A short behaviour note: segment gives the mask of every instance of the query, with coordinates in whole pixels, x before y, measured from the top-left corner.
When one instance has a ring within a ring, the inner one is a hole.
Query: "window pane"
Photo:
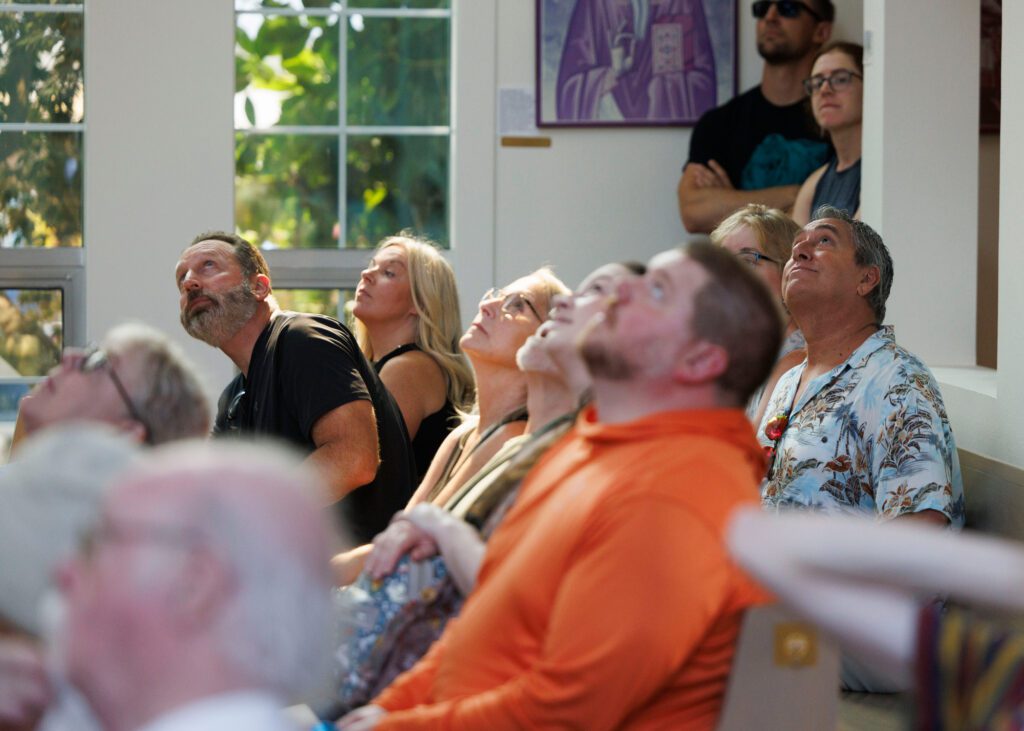
[[[352,14],[348,31],[347,116],[350,125],[447,125],[449,120],[449,21],[445,19],[363,17]]]
[[[289,8],[299,10],[306,8],[329,8],[340,9],[341,3],[336,0],[235,0],[235,7],[236,11],[253,10],[263,8]]]
[[[350,317],[347,311],[348,304],[352,299],[354,292],[349,289],[281,289],[275,288],[274,293],[282,309],[286,310],[331,316],[343,321],[351,327]]]
[[[374,246],[379,239],[408,227],[431,238],[445,248],[448,244],[448,164],[449,140],[447,136],[353,136],[349,137],[347,156],[347,246],[365,248]]]
[[[0,422],[15,422],[17,415],[20,399],[31,390],[33,384],[24,380],[14,381],[6,381],[0,378]],[[13,424],[10,428],[0,427],[0,463],[5,462],[10,444],[10,440]]]
[[[33,4],[56,5],[80,5],[84,6],[86,4],[86,0],[4,0],[5,3],[22,4]]]
[[[0,289],[0,379],[23,377],[44,376],[60,362],[63,342],[63,326],[62,293],[61,289]]]
[[[68,246],[77,247],[82,245],[82,134],[76,133],[0,132],[0,247],[45,247]]]
[[[235,128],[264,127],[276,125],[336,125],[338,121],[338,41],[337,18],[266,16],[249,13],[237,15],[235,57],[236,69]]]
[[[339,223],[337,213],[339,191],[338,174],[338,157],[339,139],[333,136],[255,135],[236,134],[235,224],[239,233],[257,245],[274,248],[333,248],[338,246]]]
[[[353,0],[347,4],[349,8],[399,8],[422,9],[446,9],[450,8],[450,0]]]
[[[83,16],[75,13],[0,13],[0,122],[81,122],[83,113]]]

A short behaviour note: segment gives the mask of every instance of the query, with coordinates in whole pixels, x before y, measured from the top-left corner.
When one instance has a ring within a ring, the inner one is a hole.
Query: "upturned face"
[[[833,305],[829,303],[849,303],[851,298],[862,299],[877,283],[865,285],[865,276],[871,268],[857,264],[855,258],[855,246],[852,232],[845,222],[835,219],[820,219],[811,222],[796,236],[790,260],[786,264],[783,271],[783,295],[785,304],[799,320],[798,311],[819,310]]]
[[[611,263],[600,267],[586,277],[575,291],[568,295],[557,295],[552,298],[551,317],[529,337],[517,356],[520,368],[525,371],[551,372],[560,370],[558,363],[580,360],[579,339],[594,317],[608,307],[619,282],[627,278],[637,276],[621,264]]]
[[[417,315],[412,299],[406,253],[400,245],[392,245],[378,250],[361,274],[359,283],[355,292],[353,314],[366,324],[399,320]]]
[[[217,347],[234,335],[256,312],[259,300],[254,296],[251,283],[244,279],[240,265],[229,244],[216,240],[205,240],[186,249],[176,267],[175,276],[180,296],[180,321],[190,335]]]
[[[119,426],[134,419],[115,383],[116,377],[127,390],[126,397],[133,398],[133,386],[138,383],[137,366],[130,357],[107,351],[100,367],[89,367],[92,360],[84,358],[83,351],[67,350],[59,365],[52,369],[46,379],[36,385],[29,396],[24,399],[21,406],[21,415],[29,432],[56,424],[76,420],[97,421]]]
[[[660,253],[651,260],[644,276],[624,279],[619,282],[612,305],[605,312],[597,314],[583,338],[582,353],[592,376],[613,380],[658,379],[670,380],[678,360],[697,339],[693,324],[696,296],[709,277],[701,266],[681,252],[674,250]]]
[[[542,281],[533,275],[515,280],[505,287],[487,292],[480,302],[477,315],[459,343],[472,363],[487,361],[514,368],[516,363],[516,354],[528,337],[534,333],[546,317],[549,306]]]

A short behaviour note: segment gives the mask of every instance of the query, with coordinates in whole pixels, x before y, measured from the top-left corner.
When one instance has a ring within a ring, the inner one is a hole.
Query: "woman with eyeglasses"
[[[838,40],[823,47],[814,61],[811,77],[804,81],[815,119],[822,130],[831,140],[835,153],[828,163],[811,174],[803,184],[794,203],[793,216],[799,225],[807,225],[818,206],[829,205],[846,210],[856,218],[860,217],[861,142],[863,81],[863,46]]]
[[[801,228],[782,211],[758,204],[749,204],[730,215],[710,235],[713,243],[730,251],[751,266],[778,300],[780,314],[785,318],[784,339],[775,365],[764,386],[753,394],[745,411],[755,428],[759,427],[769,398],[779,377],[788,370],[804,360],[806,344],[802,334],[782,304],[782,268],[791,255],[794,238]]]
[[[357,340],[401,410],[412,445],[418,473],[417,478],[421,480],[441,443],[459,422],[458,411],[468,409],[473,397],[473,373],[458,344],[462,329],[455,277],[450,265],[435,247],[425,241],[403,233],[383,240],[360,278],[352,308]]]

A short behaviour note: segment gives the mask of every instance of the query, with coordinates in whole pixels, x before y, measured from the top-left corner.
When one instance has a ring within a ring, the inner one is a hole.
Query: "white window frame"
[[[341,56],[338,60],[339,117],[336,125],[280,125],[265,127],[234,128],[235,135],[331,135],[339,140],[337,213],[339,224],[339,245],[347,232],[347,154],[347,142],[350,135],[427,136],[446,136],[448,140],[448,170],[446,212],[449,249],[445,251],[446,256],[454,246],[454,128],[451,122],[454,116],[455,74],[454,63],[456,42],[453,9],[360,8],[356,2],[352,7],[334,8],[271,8],[235,9],[236,26],[238,16],[254,14],[266,17],[283,17],[338,18],[339,47]],[[448,19],[449,26],[449,124],[416,126],[402,125],[350,125],[345,122],[347,90],[347,37],[352,15],[373,18]],[[348,248],[340,245],[336,248],[261,250],[272,272],[275,289],[339,289],[354,288],[371,254],[371,250]]]

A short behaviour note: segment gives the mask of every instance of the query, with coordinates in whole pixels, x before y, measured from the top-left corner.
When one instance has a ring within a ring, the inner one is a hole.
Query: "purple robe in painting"
[[[695,121],[706,111],[716,106],[717,88],[714,58],[701,0],[577,0],[568,25],[556,85],[557,117],[559,121],[612,119],[603,109],[613,100],[623,119],[672,122]]]

